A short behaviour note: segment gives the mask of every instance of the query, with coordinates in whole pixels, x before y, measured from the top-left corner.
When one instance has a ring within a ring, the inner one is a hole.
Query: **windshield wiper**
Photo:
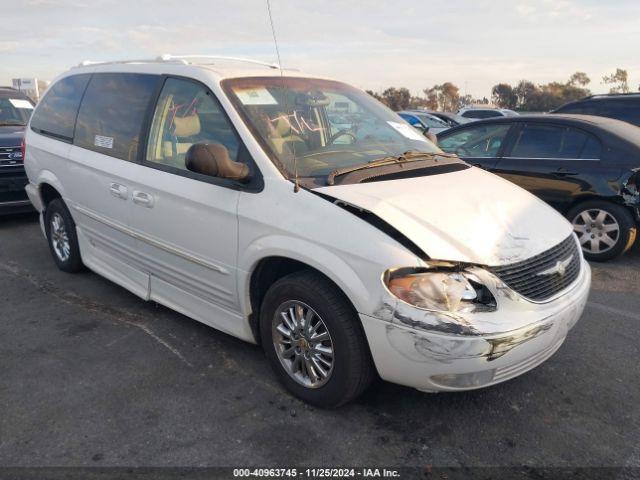
[[[396,156],[389,156],[363,163],[337,169],[329,173],[327,177],[327,185],[334,185],[336,177],[357,171],[366,169],[395,164],[400,164],[427,159],[432,159],[437,162],[437,157],[452,158],[457,158],[456,155],[439,152],[421,152],[413,150],[404,152],[402,155]]]
[[[0,121],[0,126],[25,126],[26,124],[24,123],[12,121]]]

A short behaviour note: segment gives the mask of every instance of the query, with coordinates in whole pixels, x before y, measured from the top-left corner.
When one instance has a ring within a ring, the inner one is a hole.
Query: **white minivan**
[[[261,345],[277,376],[292,393],[316,406],[338,406],[361,394],[375,376],[424,391],[459,391],[497,384],[532,369],[556,352],[582,313],[590,286],[590,271],[568,221],[522,188],[444,153],[386,107],[361,90],[345,84],[237,59],[165,56],[155,60],[81,65],[56,78],[33,114],[26,138],[27,193],[37,210],[55,262],[63,271],[76,272],[85,266],[147,300],[155,301],[236,337]]]

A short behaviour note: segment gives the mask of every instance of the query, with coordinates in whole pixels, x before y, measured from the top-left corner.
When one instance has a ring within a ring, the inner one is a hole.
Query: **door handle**
[[[148,208],[152,208],[154,204],[154,197],[147,193],[139,191],[133,191],[133,202]]]
[[[571,176],[578,175],[578,172],[575,172],[567,170],[566,168],[560,167],[553,173],[557,176],[563,177],[566,176]]]
[[[128,190],[126,186],[121,185],[117,183],[111,183],[109,189],[110,193],[114,196],[118,198],[124,199],[126,200],[128,196]]]

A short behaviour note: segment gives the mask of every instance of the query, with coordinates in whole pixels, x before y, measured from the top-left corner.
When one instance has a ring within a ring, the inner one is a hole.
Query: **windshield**
[[[399,156],[408,151],[433,153],[441,151],[418,131],[399,118],[395,113],[364,92],[342,83],[319,79],[276,77],[250,77],[222,81],[223,87],[248,126],[274,162],[288,178],[294,178],[297,166],[298,178],[311,180],[315,184],[322,184],[329,174],[336,169],[358,165],[389,156]]]
[[[33,110],[33,106],[30,101],[25,99],[6,97],[0,97],[0,126],[13,125],[26,125]]]

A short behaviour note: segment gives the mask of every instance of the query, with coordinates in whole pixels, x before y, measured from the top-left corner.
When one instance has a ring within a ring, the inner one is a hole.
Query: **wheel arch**
[[[64,189],[58,178],[51,171],[45,170],[39,174],[37,181],[38,193],[43,206],[46,210],[46,205],[56,198],[59,198],[63,199],[64,195]]]
[[[620,196],[615,196],[605,197],[593,194],[586,194],[580,196],[576,198],[563,209],[562,214],[566,217],[571,210],[583,203],[591,201],[597,201],[611,204],[629,208],[629,207]]]
[[[240,297],[255,339],[259,342],[259,317],[262,300],[268,289],[275,281],[289,274],[305,270],[315,272],[321,275],[331,283],[342,293],[353,308],[355,314],[362,311],[370,293],[353,269],[343,260],[335,254],[308,242],[280,237],[280,240],[272,239],[275,244],[292,246],[297,243],[301,248],[300,241],[304,244],[306,251],[302,249],[289,249],[285,250],[281,248],[266,249],[262,248],[248,249],[249,254],[245,260],[246,268],[241,268],[245,273],[244,279],[239,279]],[[261,239],[260,244],[264,247],[265,239]],[[250,255],[257,253],[259,249],[261,255]]]

